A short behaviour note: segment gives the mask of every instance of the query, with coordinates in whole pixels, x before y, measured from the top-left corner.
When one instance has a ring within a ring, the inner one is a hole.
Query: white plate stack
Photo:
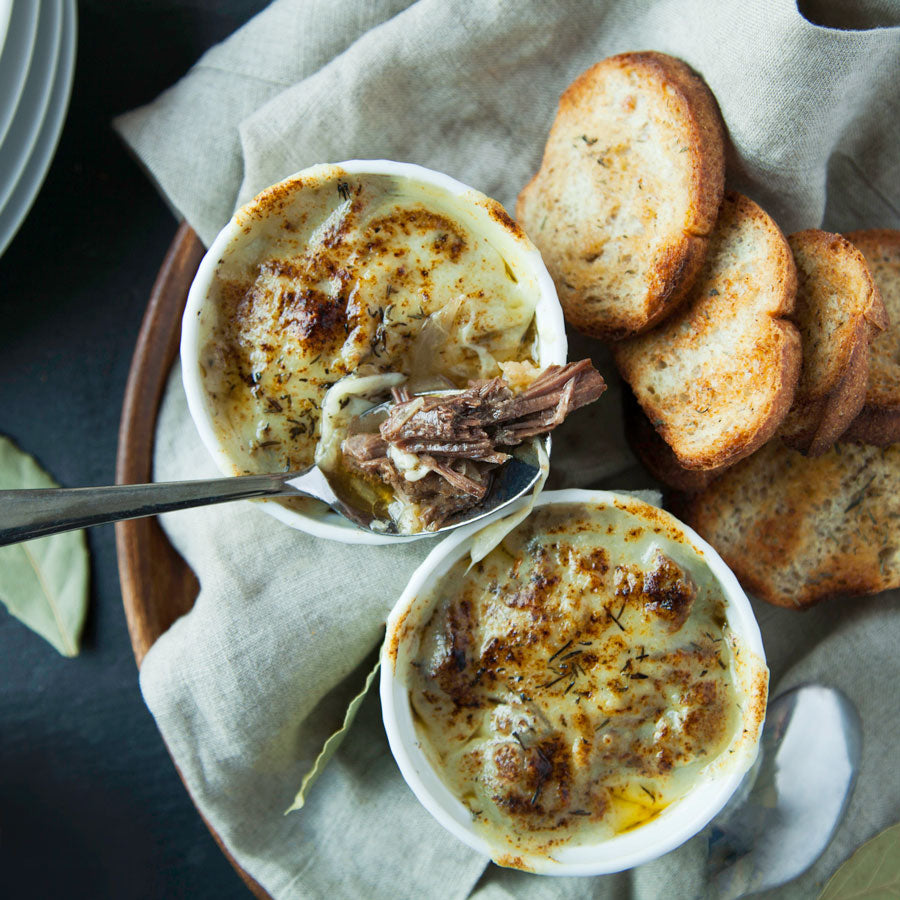
[[[6,249],[28,212],[46,174],[58,141],[68,104],[74,71],[76,40],[76,0],[0,0],[0,255]]]

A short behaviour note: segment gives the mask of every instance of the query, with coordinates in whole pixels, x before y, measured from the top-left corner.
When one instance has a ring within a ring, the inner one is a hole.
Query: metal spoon
[[[824,851],[836,831],[853,790],[860,761],[862,734],[860,718],[852,702],[838,689],[817,685],[803,685],[783,693],[769,705],[758,759],[731,801],[707,829],[708,843],[707,880],[710,900],[731,900],[782,885],[804,873]]]
[[[304,496],[317,499],[361,529],[380,535],[398,535],[392,523],[373,528],[372,516],[353,507],[337,495],[324,472],[314,465],[304,471],[273,474],[234,476],[212,480],[80,488],[35,489],[0,491],[0,546],[64,531],[126,519],[157,515],[161,513],[242,499],[283,496]],[[488,496],[475,507],[463,511],[440,528],[423,533],[428,536],[448,531],[492,515],[532,489],[541,474],[535,438],[515,448],[513,457],[498,469]],[[392,404],[388,401],[365,412],[362,416],[375,422]],[[544,437],[545,447],[549,453],[549,437]]]

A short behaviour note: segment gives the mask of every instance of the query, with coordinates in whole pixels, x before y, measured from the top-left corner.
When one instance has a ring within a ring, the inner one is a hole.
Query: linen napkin
[[[786,233],[801,228],[900,227],[900,16],[884,3],[863,3],[843,15],[841,30],[811,23],[790,0],[644,0],[640,2],[519,2],[278,0],[230,38],[207,53],[186,77],[151,104],[119,118],[114,124],[172,206],[209,244],[239,202],[313,162],[382,157],[415,162],[445,171],[514,208],[516,194],[537,169],[559,94],[577,74],[607,54],[653,48],[681,57],[703,74],[719,101],[733,144],[728,163],[728,185],[749,194],[773,215]],[[327,736],[340,725],[348,700],[360,686],[387,613],[433,541],[373,548],[335,544],[289,530],[250,503],[176,513],[162,519],[171,539],[199,577],[201,590],[193,611],[176,623],[147,653],[140,675],[144,697],[199,809],[240,864],[274,897],[594,898],[700,897],[704,892],[705,845],[702,837],[632,872],[589,879],[545,878],[497,868],[442,832],[406,788],[389,754],[374,690],[302,810],[283,815]],[[900,706],[894,648],[900,631],[900,591],[876,597],[828,602],[804,614],[755,603],[775,688],[810,680],[839,686],[856,702],[865,726],[862,770],[849,810],[831,846],[809,873],[770,896],[811,898],[858,844],[900,818],[900,784],[892,752],[900,740]],[[572,334],[569,358],[591,354],[612,387],[598,404],[575,415],[555,441],[550,487],[579,485],[629,489],[650,484],[624,445],[615,374],[602,347]],[[157,423],[155,477],[160,481],[215,475],[189,418],[176,369]],[[815,22],[822,13],[807,1],[802,9]]]

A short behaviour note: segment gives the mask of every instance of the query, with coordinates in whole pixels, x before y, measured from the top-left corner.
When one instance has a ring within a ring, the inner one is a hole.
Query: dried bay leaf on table
[[[840,867],[827,884],[818,900],[886,900],[900,897],[900,822],[890,827],[864,844]]]
[[[87,609],[89,573],[89,557],[85,534],[82,530],[66,532],[0,548],[0,598],[11,614],[47,640],[64,656],[72,657],[78,654],[80,637]],[[30,489],[58,487],[57,483],[44,471],[32,457],[16,447],[8,438],[0,436],[0,489]]]

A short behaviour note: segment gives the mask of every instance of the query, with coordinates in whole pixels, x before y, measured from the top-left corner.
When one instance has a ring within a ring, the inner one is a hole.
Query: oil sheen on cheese
[[[604,840],[648,823],[747,741],[755,743],[765,704],[767,677],[764,664],[750,660],[727,625],[723,590],[697,551],[688,545],[670,517],[651,508],[641,518],[616,505],[542,506],[479,563],[467,570],[468,558],[458,563],[437,585],[406,675],[417,734],[432,766],[470,812],[477,829],[498,851],[498,862],[528,868],[522,857],[551,853],[556,845]]]
[[[236,473],[301,469],[312,464],[320,434],[325,392],[350,373],[365,377],[397,372],[410,379],[413,390],[466,385],[470,379],[500,375],[499,363],[536,361],[534,315],[539,290],[532,277],[516,269],[474,225],[455,197],[430,186],[382,175],[351,175],[334,166],[332,177],[304,183],[298,178],[269,190],[243,212],[244,233],[221,258],[209,299],[202,312],[200,358],[208,406]],[[502,227],[517,228],[498,204],[487,211]]]

